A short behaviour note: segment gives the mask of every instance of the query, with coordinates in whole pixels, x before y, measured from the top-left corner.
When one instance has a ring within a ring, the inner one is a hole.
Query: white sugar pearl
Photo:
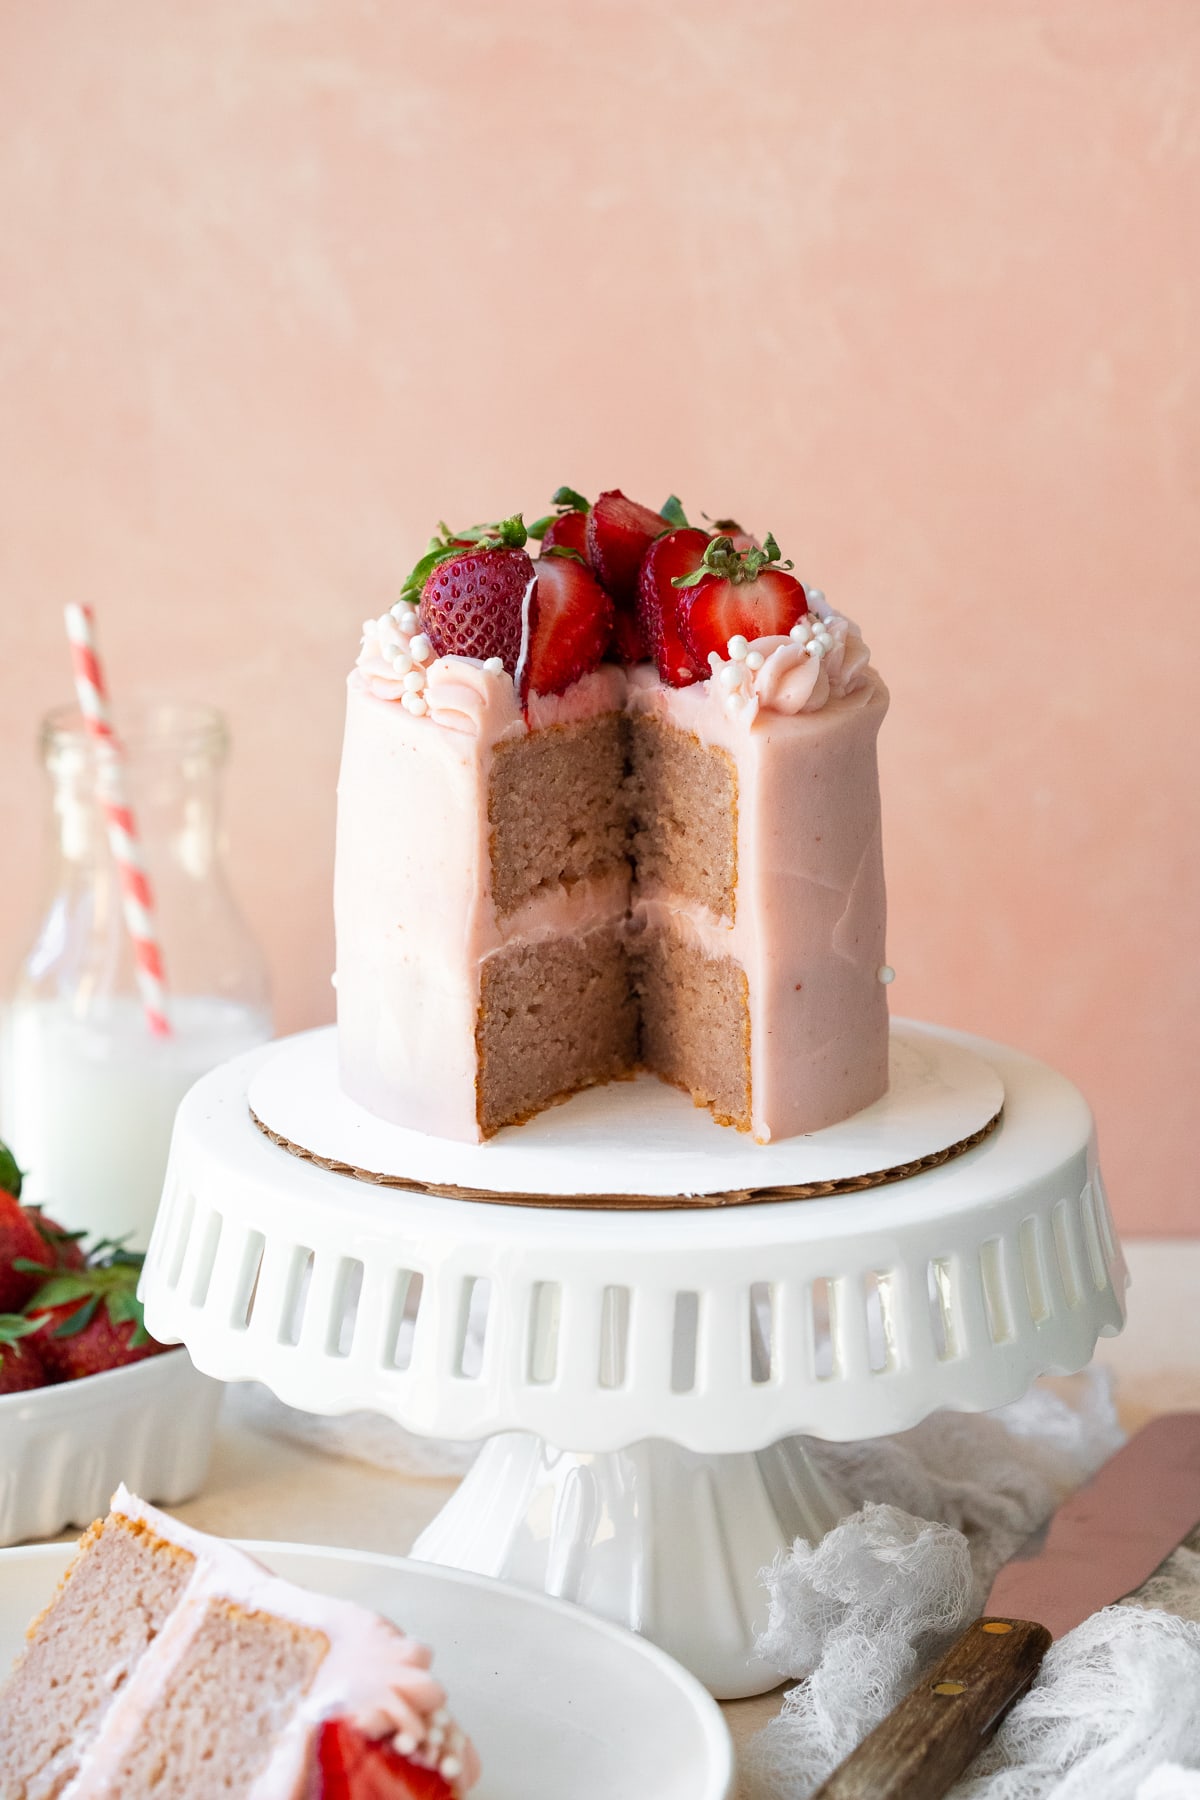
[[[877,973],[877,977],[880,982],[885,985],[889,985],[895,978],[895,970],[890,966],[885,964],[880,967]]]
[[[415,619],[417,608],[410,603],[405,601],[399,601],[390,608],[390,615],[395,622],[402,625],[404,620],[410,618]]]
[[[819,640],[814,637],[805,647],[808,654],[815,659],[819,660],[824,653],[823,648]]]
[[[439,1764],[439,1772],[446,1781],[450,1782],[456,1779],[463,1771],[463,1765],[457,1756],[451,1754],[444,1757]]]
[[[730,659],[734,661],[742,661],[747,657],[749,647],[747,639],[739,634],[730,639],[727,646]]]
[[[412,637],[410,644],[410,651],[415,661],[424,662],[432,655],[432,646],[428,637],[422,632]]]
[[[805,590],[807,595],[809,606],[814,608],[825,603],[826,596],[822,590],[817,587],[810,587]]]
[[[446,1728],[450,1723],[450,1715],[447,1707],[440,1707],[431,1714],[430,1725],[436,1728]]]
[[[757,651],[750,651],[746,658],[746,666],[753,671],[757,671],[763,667],[765,659],[762,653]]]
[[[737,664],[732,662],[721,664],[717,677],[724,689],[729,690],[735,689],[740,685],[741,671]]]
[[[812,634],[811,629],[806,621],[800,621],[790,629],[789,637],[800,644],[806,644]]]
[[[485,660],[483,665],[485,672],[496,675],[504,672],[504,665],[503,660],[499,657],[494,656]]]
[[[411,1756],[418,1747],[419,1740],[410,1732],[398,1733],[392,1740],[393,1746],[398,1753],[403,1756]]]
[[[427,1733],[425,1741],[425,1748],[436,1757],[443,1747],[445,1738],[445,1731],[440,1727],[433,1726]]]
[[[423,695],[413,692],[406,692],[402,697],[401,703],[405,710],[417,717],[424,716],[428,710],[428,704]]]
[[[419,669],[412,669],[403,676],[403,686],[408,693],[420,693],[425,685],[425,676],[423,671]]]
[[[405,614],[397,619],[397,625],[400,632],[404,635],[410,637],[418,631],[419,620],[415,609],[406,609]]]
[[[392,671],[397,677],[407,676],[413,669],[412,659],[405,650],[397,648],[389,654]]]

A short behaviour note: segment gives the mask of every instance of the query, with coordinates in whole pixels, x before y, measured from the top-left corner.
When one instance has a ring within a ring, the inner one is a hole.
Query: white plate
[[[720,1127],[685,1095],[651,1076],[590,1089],[542,1113],[521,1128],[507,1127],[484,1144],[466,1144],[401,1128],[371,1114],[343,1093],[337,1075],[337,1028],[324,1028],[288,1037],[257,1056],[248,1091],[249,1107],[268,1128],[310,1153],[374,1174],[495,1192],[553,1196],[597,1194],[700,1195],[752,1187],[791,1186],[854,1178],[917,1161],[962,1142],[994,1120],[1004,1101],[1004,1086],[994,1067],[960,1039],[912,1021],[892,1020],[888,1094],[851,1118],[818,1132],[759,1145],[742,1132]],[[192,1090],[191,1107],[226,1077],[219,1070]]]
[[[435,1647],[435,1671],[447,1686],[453,1711],[478,1747],[485,1771],[470,1800],[730,1800],[733,1775],[732,1746],[718,1707],[696,1680],[655,1646],[578,1608],[466,1573],[386,1556],[274,1543],[243,1545],[288,1580],[369,1606]],[[17,1654],[28,1621],[47,1603],[73,1552],[72,1546],[50,1545],[0,1551],[0,1670]]]

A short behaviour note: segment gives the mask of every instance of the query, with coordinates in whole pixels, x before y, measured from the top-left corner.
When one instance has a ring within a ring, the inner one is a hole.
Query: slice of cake
[[[108,1517],[89,1528],[55,1598],[29,1629],[27,1647],[0,1693],[0,1800],[238,1800],[458,1800],[478,1776],[478,1758],[445,1709],[445,1692],[429,1672],[431,1653],[385,1620],[353,1604],[322,1597],[283,1581],[233,1546],[188,1528],[120,1489]]]
[[[339,1053],[343,1088],[374,1113],[414,1129],[464,1140],[485,1138],[585,1086],[648,1069],[684,1089],[717,1120],[765,1141],[825,1127],[867,1106],[887,1089],[885,906],[875,740],[888,700],[856,628],[791,573],[770,537],[762,547],[729,521],[708,531],[690,527],[673,500],[657,515],[612,491],[591,506],[564,489],[558,517],[540,522],[541,555],[531,558],[520,518],[435,539],[392,612],[369,624],[350,685],[339,791],[335,890]]]

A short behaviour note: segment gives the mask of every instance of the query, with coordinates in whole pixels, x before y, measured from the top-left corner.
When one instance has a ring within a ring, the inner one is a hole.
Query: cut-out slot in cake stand
[[[1123,1321],[1124,1268],[1103,1197],[1088,1106],[1064,1077],[1011,1050],[925,1027],[905,1027],[910,1034],[987,1064],[1004,1096],[1001,1123],[973,1149],[907,1181],[818,1200],[636,1212],[497,1206],[349,1178],[288,1154],[254,1126],[247,1099],[279,1045],[249,1054],[205,1077],[184,1100],[142,1288],[154,1335],[185,1342],[200,1369],[224,1379],[261,1379],[286,1402],[315,1413],[373,1409],[424,1435],[488,1440],[461,1487],[419,1541],[414,1554],[572,1598],[653,1637],[724,1697],[765,1690],[778,1678],[751,1654],[765,1603],[758,1575],[782,1545],[826,1531],[844,1509],[812,1463],[802,1435],[851,1440],[905,1429],[941,1405],[976,1411],[1015,1400],[1039,1374],[1075,1372]]]

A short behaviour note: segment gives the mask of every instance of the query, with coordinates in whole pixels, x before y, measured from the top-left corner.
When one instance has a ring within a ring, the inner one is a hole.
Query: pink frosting
[[[818,1130],[868,1106],[887,1090],[887,990],[879,978],[885,957],[886,907],[875,742],[889,699],[878,674],[868,670],[851,694],[829,695],[821,708],[793,713],[769,710],[752,694],[753,713],[724,705],[717,681],[680,689],[667,687],[645,666],[631,676],[630,706],[653,714],[730,755],[737,778],[737,916],[720,919],[669,891],[637,890],[633,900],[634,925],[669,924],[711,957],[732,956],[748,974],[752,1132],[759,1142]]]
[[[447,656],[435,660],[427,667],[424,691],[429,710],[428,716],[433,724],[477,738],[489,738],[494,742],[522,721],[513,681],[503,669],[488,669],[481,660],[457,656]]]

